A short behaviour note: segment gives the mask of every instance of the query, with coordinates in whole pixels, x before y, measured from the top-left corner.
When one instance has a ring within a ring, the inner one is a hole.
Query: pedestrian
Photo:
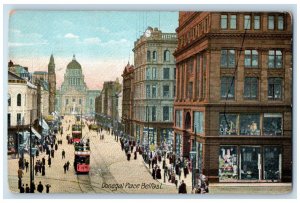
[[[30,188],[30,193],[34,193],[36,189],[36,188],[35,184],[32,180]]]
[[[22,169],[20,167],[17,172],[18,174],[18,178],[21,179],[24,174]]]
[[[127,153],[127,160],[130,161],[131,154],[129,150]]]
[[[148,159],[148,164],[150,170],[151,163],[151,159]]]
[[[51,166],[51,157],[49,155],[48,160],[48,164],[50,168]]]
[[[55,146],[55,150],[58,150],[58,144],[56,142]]]
[[[42,165],[42,176],[45,176],[45,165]]]
[[[54,158],[54,149],[51,149],[51,157]]]
[[[20,188],[20,193],[24,193],[25,192],[24,185],[23,183],[22,186]]]
[[[182,194],[186,194],[187,192],[186,185],[182,179],[182,182],[180,186],[179,187],[178,193]]]
[[[65,157],[65,152],[63,148],[62,153],[62,159],[66,158]]]
[[[184,178],[186,178],[188,173],[188,169],[186,165],[184,168]]]
[[[27,173],[29,165],[29,162],[27,160],[25,163],[26,173]]]
[[[161,170],[159,166],[158,166],[156,170],[156,179],[161,179]]]
[[[66,168],[68,172],[70,163],[68,160],[67,162],[67,168]]]
[[[42,165],[45,165],[45,157],[43,157],[42,160]]]
[[[135,151],[134,154],[134,158],[136,161],[137,157],[137,151]]]
[[[131,154],[133,151],[133,147],[135,146],[131,145]]]
[[[38,171],[38,163],[36,163],[35,166],[35,175],[37,175]]]
[[[46,193],[49,193],[49,190],[51,186],[50,184],[46,184]]]
[[[182,172],[180,167],[178,172],[179,180],[181,180],[181,176]]]
[[[28,185],[29,184],[26,184],[25,193],[30,193],[30,189]]]
[[[65,163],[63,167],[64,168],[64,172],[66,175],[66,172],[67,164]]]
[[[22,179],[19,178],[18,181],[18,189],[20,189],[22,185]]]
[[[43,192],[44,187],[41,183],[41,181],[40,181],[37,187],[37,191],[41,193]]]
[[[156,168],[154,166],[152,169],[152,175],[153,179],[156,179]]]

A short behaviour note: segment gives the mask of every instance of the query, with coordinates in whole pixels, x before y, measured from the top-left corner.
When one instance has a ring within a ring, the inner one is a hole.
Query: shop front
[[[282,146],[242,146],[244,145],[237,146],[233,146],[225,145],[219,147],[219,181],[222,182],[249,181],[258,181],[262,180],[267,181],[274,181],[278,182],[281,181],[282,167]]]
[[[175,152],[177,157],[182,157],[183,155],[183,139],[181,134],[177,133],[175,133]]]

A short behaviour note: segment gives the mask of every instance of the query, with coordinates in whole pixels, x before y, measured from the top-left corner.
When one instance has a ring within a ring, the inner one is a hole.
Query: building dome
[[[73,57],[73,58],[71,62],[67,65],[67,69],[81,69],[81,65],[76,61],[75,56],[74,54]]]

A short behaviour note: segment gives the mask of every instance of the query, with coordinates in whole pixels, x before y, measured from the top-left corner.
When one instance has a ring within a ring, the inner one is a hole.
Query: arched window
[[[17,106],[21,106],[21,94],[18,94],[17,97]]]
[[[151,60],[151,52],[149,51],[147,51],[147,62],[150,62]]]
[[[152,57],[155,62],[157,59],[157,52],[155,51],[153,51],[153,56]]]
[[[11,96],[12,95],[8,94],[8,106],[11,106]]]
[[[170,51],[169,50],[165,50],[164,53],[164,61],[170,61]]]

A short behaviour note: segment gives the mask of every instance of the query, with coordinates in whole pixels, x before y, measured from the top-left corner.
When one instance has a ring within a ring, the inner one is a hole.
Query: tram
[[[78,143],[74,143],[75,150],[74,155],[74,168],[77,174],[78,173],[89,173],[90,169],[90,150],[89,143],[83,143],[82,141]]]
[[[82,126],[80,122],[76,122],[76,123],[72,125],[72,142],[75,143],[79,143],[82,137]]]

